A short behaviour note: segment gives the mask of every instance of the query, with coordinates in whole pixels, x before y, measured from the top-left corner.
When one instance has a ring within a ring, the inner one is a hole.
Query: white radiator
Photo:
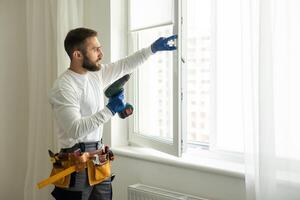
[[[141,184],[136,184],[128,186],[128,200],[207,200],[209,199],[201,198],[197,197],[180,193],[163,189],[159,188],[157,188]]]

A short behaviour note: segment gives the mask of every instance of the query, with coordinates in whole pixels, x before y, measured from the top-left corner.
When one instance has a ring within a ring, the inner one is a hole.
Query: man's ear
[[[81,52],[79,50],[75,50],[73,53],[73,57],[79,59],[81,59],[83,57]]]

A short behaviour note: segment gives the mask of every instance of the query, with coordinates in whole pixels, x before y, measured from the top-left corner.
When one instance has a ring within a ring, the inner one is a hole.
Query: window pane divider
[[[175,25],[174,24],[173,22],[166,22],[168,23],[163,23],[155,25],[149,26],[144,27],[130,30],[128,31],[131,33],[137,32],[150,29],[157,28],[165,26]]]

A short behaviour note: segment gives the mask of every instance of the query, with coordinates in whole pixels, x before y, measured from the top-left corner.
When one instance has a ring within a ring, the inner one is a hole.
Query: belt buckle
[[[80,147],[81,152],[85,152],[85,144],[83,142],[79,142],[81,143],[77,143],[79,144],[79,149]]]

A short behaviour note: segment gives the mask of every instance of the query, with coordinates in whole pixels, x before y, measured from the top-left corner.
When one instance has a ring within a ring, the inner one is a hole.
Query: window
[[[174,99],[174,80],[178,79],[174,75],[174,68],[177,64],[174,58],[179,57],[174,54],[176,53],[164,52],[151,57],[134,75],[134,97],[133,101],[135,105],[135,113],[134,118],[131,124],[130,137],[130,143],[141,144],[154,147],[172,154],[179,155],[180,138],[178,132],[178,124],[175,120],[177,109],[174,110],[174,106],[178,106],[177,99]],[[130,0],[130,7],[129,27],[130,33],[129,40],[131,52],[133,52],[149,45],[160,36],[169,35],[174,34],[176,27],[174,21],[174,4],[172,0],[158,1],[160,0],[150,1]],[[143,18],[140,22],[141,16],[152,16],[149,18]]]
[[[135,114],[130,124],[129,142],[137,145],[150,146],[175,155],[180,156],[182,152],[191,149],[208,149],[212,151],[225,151],[243,153],[242,108],[241,52],[241,40],[240,5],[234,0],[223,1],[209,0],[177,0],[153,1],[129,0],[129,35],[130,53],[148,46],[159,37],[178,34],[177,46],[178,50],[172,53],[168,52],[160,52],[150,58],[134,75],[133,91],[132,95],[135,108]],[[144,16],[155,16],[148,18]]]

